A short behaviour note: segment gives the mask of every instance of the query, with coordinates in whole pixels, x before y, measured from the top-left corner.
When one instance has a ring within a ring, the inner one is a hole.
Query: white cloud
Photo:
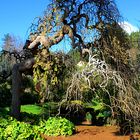
[[[126,21],[119,23],[119,24],[128,34],[132,34],[130,33],[135,32],[139,30],[139,28],[133,25]]]

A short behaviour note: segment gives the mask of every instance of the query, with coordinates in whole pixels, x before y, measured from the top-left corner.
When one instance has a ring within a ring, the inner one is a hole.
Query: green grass
[[[30,114],[39,115],[43,113],[47,113],[45,108],[38,105],[21,105],[21,112],[25,112]],[[3,109],[7,110],[5,111],[9,111],[9,107],[7,107]]]
[[[37,115],[41,114],[44,110],[43,108],[37,105],[22,105],[21,108],[21,112],[25,112],[30,114],[31,113]]]
[[[57,108],[57,103],[51,102],[47,102],[49,103],[46,103],[43,105],[42,106],[34,104],[22,105],[21,106],[21,115],[23,119],[26,115],[26,117],[32,118],[32,116],[34,116],[47,117],[51,115],[51,116],[55,116],[53,115],[56,114]],[[0,108],[0,114],[7,115],[5,114],[9,114],[9,109],[10,111],[9,107],[4,107],[6,108]]]

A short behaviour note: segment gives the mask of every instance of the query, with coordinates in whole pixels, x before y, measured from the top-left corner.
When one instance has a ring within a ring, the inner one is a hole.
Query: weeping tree
[[[45,94],[50,92],[50,88],[54,86],[59,82],[58,77],[63,70],[63,66],[67,62],[63,61],[64,57],[60,56],[60,59],[51,52],[50,50],[52,46],[60,43],[64,40],[70,41],[70,45],[74,49],[78,49],[81,55],[81,59],[86,53],[91,58],[94,53],[98,52],[99,56],[97,61],[106,62],[103,66],[101,62],[102,69],[96,69],[99,67],[91,67],[90,63],[96,62],[95,59],[89,59],[90,60],[88,65],[79,76],[73,76],[69,87],[68,87],[66,96],[65,100],[69,100],[73,96],[77,98],[82,99],[81,89],[76,89],[80,87],[79,83],[81,76],[82,75],[86,80],[90,89],[92,89],[94,85],[91,85],[90,79],[87,74],[92,75],[97,72],[103,79],[102,80],[104,83],[101,82],[98,87],[102,88],[106,91],[106,86],[105,86],[108,82],[106,78],[114,79],[114,83],[119,94],[115,98],[111,96],[111,103],[115,103],[113,105],[117,102],[118,108],[121,108],[121,111],[129,117],[127,118],[131,118],[134,112],[131,112],[133,107],[139,106],[137,95],[132,93],[136,93],[132,86],[134,74],[129,64],[129,56],[127,52],[129,48],[129,41],[127,35],[118,24],[121,19],[119,12],[114,1],[110,0],[53,0],[48,6],[44,13],[43,17],[39,17],[35,19],[30,28],[30,33],[29,37],[24,46],[24,50],[32,52],[33,56],[32,58],[27,59],[21,63],[15,64],[12,71],[13,80],[12,81],[12,100],[11,113],[14,117],[18,119],[20,115],[20,98],[22,91],[22,75],[23,73],[27,74],[33,71],[34,80],[37,89],[40,93]],[[139,115],[137,115],[137,111],[139,111],[139,107],[135,114],[135,119],[133,116],[132,120],[139,119]],[[132,100],[134,106],[131,104],[126,104],[131,102],[132,97],[135,98],[136,96],[136,100]],[[108,70],[106,63],[111,67]],[[123,102],[126,95],[126,102]],[[122,92],[123,97],[119,96]],[[58,69],[62,69],[59,73]],[[127,106],[130,110],[128,112]],[[89,68],[87,73],[87,67]],[[79,79],[75,79],[75,77]],[[125,88],[130,87],[132,88]]]

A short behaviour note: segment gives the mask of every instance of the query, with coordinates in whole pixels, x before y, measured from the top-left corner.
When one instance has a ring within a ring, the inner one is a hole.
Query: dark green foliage
[[[88,113],[87,111],[86,116],[86,120],[91,121],[92,121],[92,116],[89,111]]]
[[[9,106],[11,103],[11,95],[10,91],[11,85],[10,86],[8,82],[6,82],[1,84],[0,85],[0,107]]]
[[[136,31],[138,32],[132,32],[129,37],[130,39],[131,44],[131,48],[139,48],[140,46],[140,31]]]
[[[21,97],[21,103],[22,105],[27,104],[35,104],[39,102],[39,95],[35,90],[35,88],[33,82],[33,77],[28,75],[26,76],[25,74],[23,77],[23,81],[22,85],[23,83],[24,93]]]
[[[56,102],[47,102],[42,105],[43,111],[43,113],[41,113],[46,116],[45,113],[46,115],[46,111],[47,111],[47,115],[52,116],[56,116],[56,115],[58,112],[58,103]]]
[[[87,116],[87,115],[86,113],[86,118],[89,117],[90,117],[91,120],[92,118],[93,124],[100,125],[104,125],[106,122],[107,118],[111,116],[111,112],[109,108],[106,107],[101,99],[91,99],[93,100],[89,103],[85,103],[85,106],[86,110],[90,112],[91,114]],[[92,117],[89,116],[91,115]]]
[[[31,104],[35,104],[39,102],[38,99],[39,101],[39,95],[34,91],[30,92],[32,93],[28,92],[24,93],[21,98],[21,103],[22,105]]]
[[[81,60],[81,58],[80,53],[78,49],[71,49],[68,53],[68,54],[71,58],[73,63],[76,64]]]

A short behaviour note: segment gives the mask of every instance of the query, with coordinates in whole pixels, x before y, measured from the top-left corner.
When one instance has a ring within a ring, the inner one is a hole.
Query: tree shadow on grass
[[[44,116],[37,114],[39,115],[30,113],[22,112],[21,111],[20,121],[31,124],[36,125],[38,125],[41,119],[47,119],[47,117],[42,117]]]
[[[20,121],[35,125],[38,125],[41,119],[43,119],[47,120],[49,118],[49,114],[47,110],[46,109],[42,107],[42,108],[41,110],[41,106],[40,109],[38,107],[39,110],[34,111],[36,110],[33,111],[32,109],[30,110],[31,109],[27,110],[29,109],[25,110],[20,110],[22,111],[20,115]]]

